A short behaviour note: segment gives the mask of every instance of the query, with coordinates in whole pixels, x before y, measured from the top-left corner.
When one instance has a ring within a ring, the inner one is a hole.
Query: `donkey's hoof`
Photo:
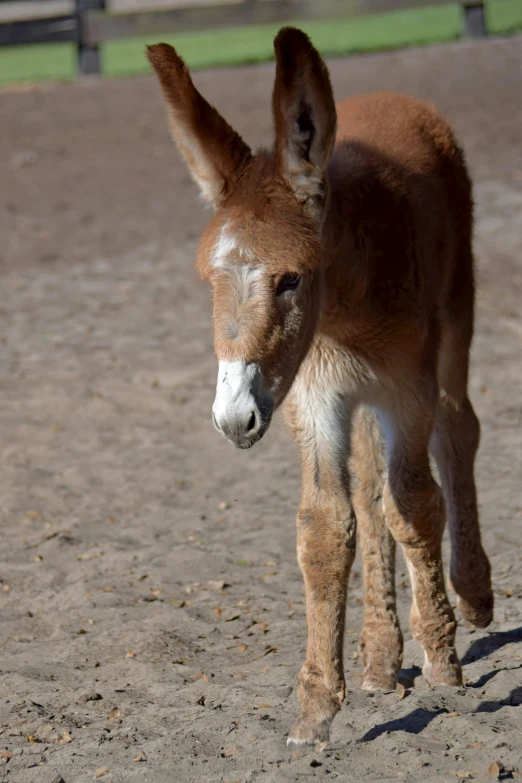
[[[310,716],[302,714],[294,725],[287,740],[287,747],[291,750],[296,750],[301,749],[307,746],[313,746],[320,743],[327,743],[329,739],[329,730],[332,719],[324,719],[320,721],[316,721]]]
[[[471,574],[462,575],[454,569],[450,577],[450,585],[457,597],[457,606],[464,620],[475,627],[484,629],[493,621],[494,598],[491,586],[490,569],[489,562],[484,554],[482,558],[477,559],[477,571]]]
[[[457,606],[462,616],[466,622],[477,628],[485,628],[489,626],[493,619],[493,595],[491,591],[485,596],[477,599],[472,602],[459,596],[457,600]]]
[[[395,675],[382,670],[376,670],[376,668],[368,666],[365,671],[361,683],[361,689],[369,692],[382,691],[390,692],[396,690],[397,678]]]
[[[438,686],[445,686],[458,687],[463,685],[462,672],[460,664],[455,653],[450,653],[449,655],[442,657],[435,661],[426,661],[422,669],[425,680],[431,687]]]

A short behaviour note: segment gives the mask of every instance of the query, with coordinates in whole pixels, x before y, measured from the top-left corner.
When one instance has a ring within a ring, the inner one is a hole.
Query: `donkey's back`
[[[467,325],[470,340],[473,317],[473,279],[472,238],[473,209],[471,184],[462,151],[449,125],[434,107],[414,98],[396,93],[376,93],[353,97],[337,105],[338,121],[337,142],[329,169],[332,194],[333,224],[346,226],[346,243],[350,245],[347,263],[356,264],[368,283],[365,295],[384,295],[389,314],[393,303],[392,291],[403,294],[400,303],[410,308],[410,316],[424,319],[441,318],[440,329],[444,332],[446,322],[456,320]]]

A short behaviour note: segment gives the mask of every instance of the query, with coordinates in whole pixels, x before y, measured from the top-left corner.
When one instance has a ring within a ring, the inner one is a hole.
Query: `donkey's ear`
[[[205,199],[217,207],[233,186],[240,173],[251,157],[251,150],[215,109],[199,94],[192,81],[187,67],[171,45],[160,43],[147,48],[148,58],[158,76],[169,112],[172,135]]]
[[[334,99],[326,65],[306,35],[298,29],[288,27],[280,30],[274,42],[276,62],[276,73],[273,97],[273,108],[276,137],[276,158],[279,171],[289,183],[299,201],[313,206],[322,195],[325,171],[331,155],[335,139],[337,121]]]

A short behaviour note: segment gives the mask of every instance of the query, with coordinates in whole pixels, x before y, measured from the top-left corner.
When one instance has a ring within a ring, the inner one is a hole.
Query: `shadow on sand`
[[[367,742],[374,740],[383,734],[401,731],[415,735],[420,733],[434,719],[448,710],[438,709],[431,711],[421,708],[416,708],[405,716],[377,725],[364,734],[358,741]],[[462,660],[463,665],[485,658],[508,644],[522,641],[522,627],[509,631],[492,633],[485,637],[472,642]],[[495,701],[484,701],[473,711],[477,713],[488,713],[495,712],[506,706],[522,706],[522,687],[515,687],[506,698]],[[481,676],[476,682],[466,687],[475,689],[481,688],[498,674],[506,669],[494,669]],[[408,679],[413,681],[421,674],[420,669],[414,668],[401,671],[400,680]]]

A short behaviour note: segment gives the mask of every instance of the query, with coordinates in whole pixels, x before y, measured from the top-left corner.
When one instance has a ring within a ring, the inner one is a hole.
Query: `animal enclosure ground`
[[[0,93],[2,153],[0,160],[1,311],[0,352],[0,782],[5,783],[83,783],[90,780],[201,783],[320,779],[437,781],[510,779],[522,776],[522,498],[522,323],[519,315],[522,292],[522,40],[517,38],[358,57],[330,62],[337,98],[376,89],[397,89],[434,101],[452,122],[466,150],[477,190],[478,328],[473,351],[471,395],[483,426],[477,470],[484,541],[493,565],[497,621],[486,631],[457,630],[467,687],[428,690],[419,671],[420,654],[407,629],[410,593],[402,561],[397,576],[402,623],[406,634],[404,692],[371,695],[358,690],[362,668],[356,652],[363,611],[359,561],[350,582],[346,640],[347,701],[333,725],[330,747],[288,754],[283,739],[298,711],[294,683],[305,653],[306,630],[301,579],[294,554],[294,519],[299,496],[298,458],[277,418],[266,438],[250,452],[237,452],[214,432],[210,418],[216,372],[211,343],[210,295],[191,269],[195,243],[207,216],[168,137],[161,97],[153,78],[90,82]],[[269,140],[272,65],[197,74],[197,84],[251,144]]]

